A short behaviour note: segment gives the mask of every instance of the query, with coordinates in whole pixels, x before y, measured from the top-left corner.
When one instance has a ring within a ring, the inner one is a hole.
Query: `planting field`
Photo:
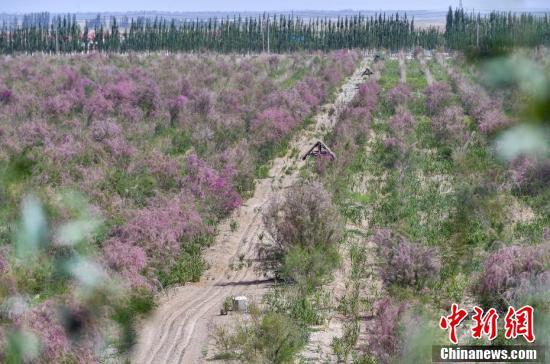
[[[2,343],[7,348],[10,340],[25,342],[26,332],[35,337],[40,358],[47,361],[71,360],[100,361],[115,350],[124,353],[135,342],[135,321],[154,307],[154,294],[169,286],[199,280],[209,263],[203,260],[202,251],[214,242],[219,222],[255,192],[255,179],[267,176],[272,158],[285,154],[292,135],[308,124],[320,106],[334,95],[344,78],[354,71],[359,61],[359,53],[343,51],[326,54],[319,53],[244,57],[215,55],[133,56],[7,57],[3,59],[0,80],[0,163],[2,174],[0,218],[5,221],[0,232],[2,247],[0,258],[2,277]],[[64,331],[67,321],[79,327],[75,333]],[[21,354],[12,344],[8,356]]]
[[[84,362],[189,363],[219,360],[249,363],[328,362],[379,363],[429,363],[433,344],[449,344],[449,333],[437,326],[454,303],[472,313],[475,307],[494,308],[503,320],[508,307],[533,306],[536,343],[548,342],[550,296],[550,160],[548,120],[550,72],[547,49],[521,50],[489,61],[468,62],[461,54],[422,51],[392,53],[351,50],[239,56],[208,53],[172,54],[106,54],[3,56],[0,63],[0,361],[60,363]],[[304,153],[320,139],[335,153],[302,159]],[[458,330],[460,344],[489,344],[488,339],[472,339],[467,321]],[[230,300],[239,294],[248,297],[247,311],[234,311]],[[506,340],[502,324],[494,344],[526,343],[523,337]]]

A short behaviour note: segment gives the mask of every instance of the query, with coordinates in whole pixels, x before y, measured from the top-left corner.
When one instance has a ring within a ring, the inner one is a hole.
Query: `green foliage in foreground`
[[[235,360],[248,363],[292,363],[295,355],[306,342],[307,338],[307,331],[286,315],[279,313],[271,313],[262,314],[254,307],[250,308],[250,318],[248,322],[239,324],[232,332],[225,328],[219,328],[215,334],[216,345],[221,351],[213,357],[219,360]]]

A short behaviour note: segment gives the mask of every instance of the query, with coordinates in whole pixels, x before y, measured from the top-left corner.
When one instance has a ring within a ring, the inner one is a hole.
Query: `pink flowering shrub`
[[[233,171],[233,183],[236,190],[240,192],[249,191],[253,189],[255,177],[255,171],[254,167],[256,162],[250,150],[251,148],[247,141],[242,141],[231,147],[219,156],[219,158],[224,164],[224,168],[226,168]]]
[[[189,241],[203,232],[203,227],[202,218],[196,210],[192,201],[188,198],[182,195],[178,195],[168,200],[161,199],[152,206],[138,211],[133,218],[129,220],[127,224],[122,227],[118,235],[121,239],[132,242],[136,242],[143,247],[151,258],[158,258],[162,261],[168,262],[176,256],[180,249],[180,243],[183,241]]]
[[[31,309],[25,316],[24,320],[30,329],[37,334],[41,342],[41,354],[44,359],[54,361],[60,358],[70,350],[70,343],[60,319],[59,314],[56,309],[56,304],[52,301],[45,301]]]
[[[0,90],[0,103],[3,104],[7,104],[11,101],[12,101],[14,97],[12,91],[11,91],[7,89],[2,89],[4,90]]]
[[[377,82],[373,80],[359,85],[358,96],[352,102],[352,106],[363,106],[367,108],[373,112],[377,105],[381,89]]]
[[[105,118],[109,114],[113,113],[114,110],[112,101],[105,97],[101,90],[96,90],[92,95],[86,98],[83,105],[83,110],[89,120]]]
[[[0,275],[8,271],[9,267],[9,263],[7,259],[6,249],[1,249],[0,252]]]
[[[149,168],[154,175],[161,179],[173,179],[177,178],[180,173],[180,165],[179,161],[165,154],[158,151],[153,151],[148,161]]]
[[[441,111],[451,99],[451,91],[447,83],[440,82],[435,82],[426,87],[425,93],[426,103],[426,108],[427,112],[431,115],[435,115]]]
[[[259,143],[276,142],[280,140],[289,133],[291,129],[295,126],[297,122],[290,112],[282,108],[268,108],[256,116],[256,117],[251,124],[251,130],[256,137]]]
[[[49,143],[46,147],[46,152],[51,155],[54,160],[63,161],[69,161],[83,151],[83,145],[78,141],[74,139],[76,138],[71,134],[65,134],[55,143]]]
[[[402,131],[410,131],[415,125],[415,121],[412,115],[408,110],[404,109],[399,109],[396,114],[391,117],[389,121],[390,127],[391,125],[392,130],[398,133]]]
[[[407,85],[403,83],[399,83],[398,85],[388,91],[387,96],[389,103],[394,109],[400,106],[405,106],[412,98],[412,94],[410,89]]]
[[[223,90],[219,95],[219,99],[222,106],[228,111],[232,113],[238,113],[242,111],[243,106],[242,104],[244,96],[244,92],[240,90],[233,89],[231,90]]]
[[[121,274],[128,282],[132,287],[137,288],[145,287],[146,288],[150,287],[149,283],[141,273],[147,264],[147,256],[143,247],[134,245],[130,242],[126,241],[122,241],[115,237],[105,242],[103,249],[103,253],[107,263],[111,267]]]
[[[477,291],[484,300],[491,304],[498,304],[503,307],[509,304],[520,304],[522,299],[526,299],[531,294],[547,292],[550,287],[550,271],[548,267],[550,263],[550,251],[548,243],[536,246],[521,246],[515,245],[502,248],[494,252],[487,257],[477,286]]]
[[[200,159],[194,154],[190,154],[187,159],[187,180],[190,189],[197,198],[210,201],[213,206],[214,215],[223,216],[232,210],[240,206],[241,202],[240,196],[233,187],[232,179],[235,171],[231,168],[226,168],[220,173],[217,172]]]
[[[30,121],[32,122],[27,122],[20,126],[17,133],[18,134],[19,142],[23,147],[32,147],[44,145],[45,142],[50,139],[52,133],[50,125],[42,121]]]
[[[531,194],[536,192],[550,183],[550,163],[549,159],[532,157],[522,155],[513,160],[510,164],[509,169],[509,173],[516,189],[521,192]]]
[[[387,296],[374,303],[375,315],[374,322],[369,323],[367,330],[369,336],[368,341],[368,348],[371,354],[373,354],[380,363],[392,363],[400,353],[402,341],[400,335],[402,323],[401,322],[406,309],[406,304],[396,302],[391,298]]]
[[[207,90],[202,90],[192,95],[192,107],[195,112],[203,116],[207,116],[211,112],[213,103],[213,97],[212,93]]]
[[[136,102],[134,95],[136,91],[136,86],[134,82],[127,79],[123,79],[117,82],[113,83],[106,86],[106,90],[105,92],[109,99],[116,105],[120,105],[124,103],[128,103],[132,104]]]
[[[394,283],[421,287],[428,282],[438,278],[441,265],[438,253],[434,248],[426,248],[420,245],[410,242],[402,236],[398,235],[387,229],[380,229],[376,231],[373,241],[376,245],[380,255],[384,260],[381,270],[381,274],[384,281],[388,284]]]
[[[484,89],[477,85],[470,85],[463,75],[451,71],[449,74],[455,88],[460,97],[466,111],[470,115],[476,120],[480,131],[484,134],[492,134],[510,125],[511,121],[499,110],[499,106],[488,96]]]
[[[464,114],[461,107],[456,106],[452,106],[446,108],[432,118],[432,127],[434,132],[437,137],[444,141],[450,142],[451,141],[456,141],[463,144],[467,139],[467,133],[464,118]]]
[[[97,121],[92,124],[90,129],[92,138],[103,146],[104,150],[114,157],[117,158],[128,158],[134,155],[136,148],[129,144],[125,139],[122,132],[122,128],[114,121]]]
[[[298,82],[296,86],[296,90],[298,94],[305,104],[312,108],[317,108],[326,97],[325,85],[323,85],[322,81],[318,79],[312,77],[308,77],[303,81]]]
[[[509,119],[499,110],[495,108],[496,109],[491,109],[482,114],[478,121],[479,125],[479,129],[482,133],[487,134],[492,134],[510,125],[511,123]]]

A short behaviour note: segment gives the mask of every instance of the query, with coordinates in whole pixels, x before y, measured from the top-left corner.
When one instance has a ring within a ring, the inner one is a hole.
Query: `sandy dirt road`
[[[255,269],[259,235],[263,231],[262,210],[274,194],[297,181],[299,169],[304,163],[300,156],[319,138],[333,128],[342,109],[355,96],[359,84],[366,80],[361,74],[369,61],[365,59],[350,78],[345,81],[333,103],[323,105],[315,117],[315,122],[292,140],[287,156],[274,159],[268,178],[258,180],[254,195],[229,218],[221,224],[215,243],[204,254],[209,267],[199,282],[172,288],[164,292],[157,298],[158,306],[154,313],[144,322],[138,333],[138,339],[130,359],[132,363],[148,364],[159,363],[204,363],[212,353],[207,352],[210,328],[227,320],[227,316],[220,316],[220,309],[226,297],[242,294],[259,301],[271,283]],[[236,228],[231,229],[231,222],[236,223]]]

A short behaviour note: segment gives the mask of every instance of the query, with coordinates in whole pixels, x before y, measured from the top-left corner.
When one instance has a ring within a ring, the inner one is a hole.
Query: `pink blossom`
[[[433,115],[440,111],[451,98],[451,91],[449,87],[446,83],[440,82],[435,82],[430,85],[428,85],[425,91],[426,99],[426,108],[429,114]]]
[[[8,90],[9,89],[5,89],[0,91],[0,103],[3,104],[7,104],[13,100],[14,98],[12,91]]]
[[[495,109],[491,109],[486,111],[479,119],[479,129],[482,133],[487,134],[492,134],[499,130],[503,129],[511,124],[510,120],[499,110]]]
[[[188,241],[204,231],[201,218],[190,199],[181,194],[170,199],[159,199],[151,206],[137,211],[127,223],[115,231],[115,237],[121,242],[142,247],[146,251],[148,258],[157,263],[168,263],[174,260],[179,253],[182,241]]]
[[[399,83],[398,85],[388,91],[387,96],[390,103],[394,108],[401,105],[406,105],[412,98],[412,94],[410,89],[407,85],[403,83]]]
[[[49,139],[52,133],[50,126],[46,123],[42,121],[33,121],[31,122],[27,122],[23,124],[19,127],[17,132],[21,145],[25,147],[30,147],[43,145],[45,141]]]
[[[395,115],[390,118],[389,123],[393,130],[396,132],[409,130],[414,127],[415,121],[411,113],[407,110],[401,109]]]
[[[158,151],[154,151],[148,161],[149,167],[152,173],[158,176],[163,177],[173,178],[177,177],[180,173],[180,169],[179,162],[169,156]]]
[[[503,297],[513,304],[518,303],[520,299],[525,298],[518,291],[524,292],[530,286],[534,287],[543,284],[540,288],[547,291],[550,282],[549,277],[550,272],[547,267],[550,261],[550,250],[548,245],[532,246],[519,246],[515,245],[502,248],[489,255],[485,261],[483,271],[480,278],[478,289],[479,293],[486,298],[494,301],[498,301],[499,297]]]
[[[116,122],[109,120],[102,120],[93,122],[90,128],[91,129],[91,133],[94,139],[99,142],[105,139],[109,138],[118,137],[122,135],[122,129]]]
[[[377,106],[380,92],[380,87],[376,81],[372,80],[359,85],[359,89],[357,97],[352,101],[352,106],[363,106],[367,108],[373,112]]]
[[[128,102],[132,103],[135,102],[134,93],[136,90],[136,86],[133,81],[123,79],[114,84],[108,85],[107,92],[107,96],[108,94],[110,99],[119,104],[124,102]]]
[[[128,242],[124,242],[115,237],[105,242],[103,249],[104,255],[107,262],[112,268],[121,273],[124,278],[127,279],[132,287],[142,287],[149,288],[150,286],[146,279],[140,272],[146,267],[147,261],[147,257],[145,251],[142,247],[133,245]]]
[[[399,353],[400,349],[402,345],[400,337],[401,322],[404,313],[406,309],[406,305],[395,301],[391,298],[387,296],[376,301],[374,305],[375,313],[375,320],[368,329],[369,337],[369,349],[376,357],[380,363],[391,363]]]
[[[64,134],[59,142],[55,144],[48,144],[47,151],[52,154],[53,158],[60,160],[65,161],[69,160],[80,153],[83,148],[81,143],[75,140],[74,136],[71,134]]]
[[[113,103],[105,97],[101,91],[97,90],[96,92],[84,101],[84,111],[90,119],[101,118],[106,116],[113,112]]]
[[[461,143],[465,142],[467,139],[467,133],[465,128],[464,115],[461,107],[455,106],[445,108],[445,109],[432,119],[432,127],[437,136],[447,141],[455,140]]]
[[[194,154],[190,154],[187,159],[187,166],[188,174],[187,178],[191,191],[199,198],[211,200],[216,207],[216,214],[222,216],[226,214],[230,211],[240,206],[241,200],[239,195],[235,190],[231,181],[235,172],[233,168],[226,168],[219,174],[214,170],[208,166]]]
[[[297,123],[296,119],[285,109],[272,107],[265,110],[257,115],[251,124],[251,130],[256,135],[258,140],[263,143],[266,142],[279,140],[289,133],[290,131]]]
[[[42,303],[34,307],[26,314],[25,321],[30,329],[38,335],[42,343],[42,357],[46,360],[55,360],[67,353],[70,349],[70,343],[66,335],[54,302],[49,300]]]

